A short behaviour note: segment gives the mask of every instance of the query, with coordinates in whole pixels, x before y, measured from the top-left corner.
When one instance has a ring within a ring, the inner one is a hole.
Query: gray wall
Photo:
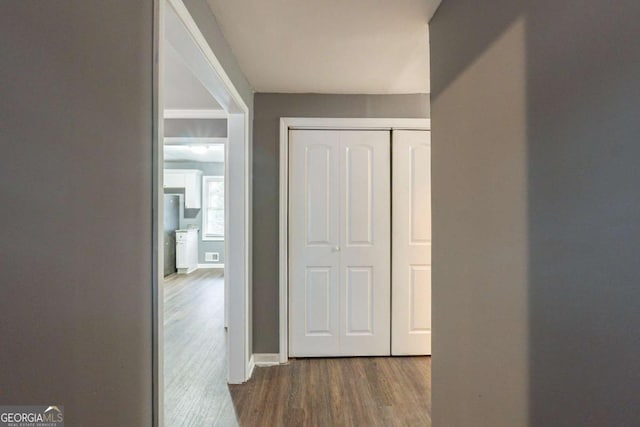
[[[255,98],[254,137],[253,224],[253,293],[254,297],[253,314],[253,337],[254,353],[277,353],[279,349],[279,279],[278,275],[279,263],[279,117],[389,117],[424,118],[429,117],[429,95],[337,95],[256,93]]]
[[[2,277],[0,287],[0,334],[5,342],[0,353],[0,403],[41,404],[64,404],[67,425],[117,425],[146,426],[152,423],[151,261],[152,173],[153,2],[65,0],[49,1],[0,1],[0,143],[5,154],[0,157],[0,208]],[[253,112],[253,94],[204,0],[184,1],[233,82]]]
[[[180,197],[180,215],[179,220],[180,224],[180,228],[187,228],[190,226],[194,226],[199,229],[198,256],[198,262],[202,264],[211,263],[205,261],[205,252],[219,252],[221,259],[217,262],[213,262],[213,264],[224,263],[224,241],[214,241],[202,240],[202,209],[185,209],[184,202],[184,190],[177,192]],[[172,161],[164,163],[164,169],[197,169],[202,171],[204,176],[224,176],[224,163],[202,162],[182,162]],[[175,193],[170,189],[165,189],[165,194]]]
[[[470,0],[445,0],[431,22],[433,165],[433,329],[433,422],[439,426],[609,426],[636,425],[640,415],[636,397],[640,394],[640,340],[636,325],[640,324],[640,211],[638,159],[640,155],[640,51],[636,45],[640,34],[640,3],[634,1],[603,2],[598,0],[495,0],[487,3]]]
[[[3,154],[0,158],[1,231],[0,332],[3,342],[0,352],[0,404],[63,405],[68,426],[150,426],[152,417],[151,348],[151,241],[152,47],[153,1],[114,0],[108,2],[80,0],[34,1],[0,1],[0,142]]]
[[[227,119],[164,119],[164,137],[227,137]]]

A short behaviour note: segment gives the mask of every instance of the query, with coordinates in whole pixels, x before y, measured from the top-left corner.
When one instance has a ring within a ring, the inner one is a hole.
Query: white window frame
[[[202,181],[202,213],[201,211],[202,219],[202,241],[224,241],[224,230],[222,235],[207,235],[207,222],[209,205],[208,204],[208,181],[217,181],[222,182],[223,186],[225,189],[224,197],[226,198],[226,192],[225,179],[223,175],[210,175],[206,176],[203,176]],[[225,205],[223,201],[223,215],[224,213],[224,207]],[[226,215],[225,218],[226,221]]]

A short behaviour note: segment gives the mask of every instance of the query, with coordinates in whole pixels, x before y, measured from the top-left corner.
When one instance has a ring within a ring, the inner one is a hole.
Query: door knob
[[[340,246],[334,246],[333,250],[335,251],[333,252],[339,252],[340,250]]]

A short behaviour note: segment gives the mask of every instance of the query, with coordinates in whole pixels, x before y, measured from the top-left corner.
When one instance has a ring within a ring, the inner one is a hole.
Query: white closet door
[[[390,134],[386,131],[325,131],[301,130],[290,132],[289,160],[289,324],[291,356],[331,356],[390,355]]]
[[[390,131],[385,131],[341,131],[340,186],[341,195],[340,246],[341,297],[340,302],[341,326],[340,346],[342,356],[390,355],[390,287],[391,283],[390,244],[391,213],[390,162]]]
[[[334,356],[340,354],[339,339],[339,253],[336,249],[339,244],[339,142],[338,131],[304,131],[292,130],[289,135],[289,293],[289,319],[290,355],[294,357],[317,356]]]
[[[393,227],[392,267],[393,271],[392,284],[392,355],[431,355],[431,160],[430,131],[393,131],[392,155],[393,159]]]

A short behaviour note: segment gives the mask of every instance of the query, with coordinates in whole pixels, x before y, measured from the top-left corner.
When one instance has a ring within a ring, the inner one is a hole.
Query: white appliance
[[[198,265],[198,229],[182,229],[176,231],[176,266],[179,274],[187,274],[196,270]]]

